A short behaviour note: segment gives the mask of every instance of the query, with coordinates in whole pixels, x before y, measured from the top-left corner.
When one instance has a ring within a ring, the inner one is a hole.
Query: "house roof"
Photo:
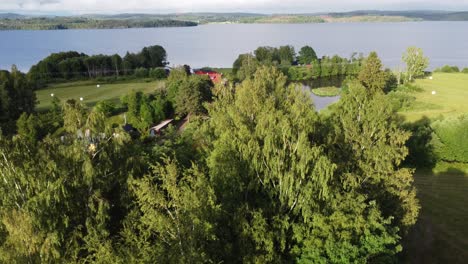
[[[172,119],[167,119],[169,120],[165,120],[163,121],[159,124],[151,128],[150,130],[155,130],[157,131],[163,128],[169,124],[174,120]]]

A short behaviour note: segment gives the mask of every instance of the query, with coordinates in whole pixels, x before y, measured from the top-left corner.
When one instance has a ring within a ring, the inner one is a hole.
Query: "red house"
[[[209,76],[209,77],[213,83],[218,83],[222,81],[222,73],[214,72],[216,71],[206,70],[196,70],[195,69],[194,74],[199,75],[205,75]]]

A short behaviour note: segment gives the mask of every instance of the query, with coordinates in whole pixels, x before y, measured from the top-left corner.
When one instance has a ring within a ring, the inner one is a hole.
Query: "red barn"
[[[213,83],[218,83],[222,81],[222,73],[214,72],[216,71],[206,70],[196,70],[195,69],[194,74],[199,75],[205,75],[209,76],[209,77]]]

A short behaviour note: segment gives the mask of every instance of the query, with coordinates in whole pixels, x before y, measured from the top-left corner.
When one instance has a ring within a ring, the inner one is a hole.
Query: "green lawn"
[[[422,207],[418,222],[411,232],[409,238],[406,250],[407,254],[407,263],[465,263],[468,258],[468,164],[443,164],[435,168],[434,172],[417,172],[415,176],[415,183],[418,190],[418,196]]]
[[[51,94],[63,101],[70,99],[79,100],[80,97],[83,97],[85,105],[91,106],[102,100],[118,100],[123,95],[127,94],[133,90],[148,93],[155,91],[155,90],[164,86],[164,81],[156,81],[146,82],[142,80],[136,80],[133,82],[114,83],[110,84],[102,83],[98,89],[97,86],[98,82],[89,82],[91,81],[66,83],[52,85],[45,89],[38,90],[36,93],[39,103],[37,107],[38,110],[44,110],[51,106],[52,99]]]
[[[415,121],[425,116],[429,118],[435,118],[441,115],[444,116],[463,113],[468,113],[468,74],[458,73],[434,73],[432,80],[428,78],[417,80],[416,85],[424,90],[423,91],[412,94],[417,98],[412,108],[402,113],[408,121]],[[433,90],[437,93],[435,95],[431,94]]]

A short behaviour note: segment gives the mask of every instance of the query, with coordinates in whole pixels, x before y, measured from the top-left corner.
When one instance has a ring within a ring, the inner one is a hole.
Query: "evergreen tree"
[[[376,52],[371,52],[365,61],[359,73],[358,78],[367,89],[371,92],[383,91],[385,87],[386,83],[388,79],[388,75],[382,68],[382,63],[378,56]]]

